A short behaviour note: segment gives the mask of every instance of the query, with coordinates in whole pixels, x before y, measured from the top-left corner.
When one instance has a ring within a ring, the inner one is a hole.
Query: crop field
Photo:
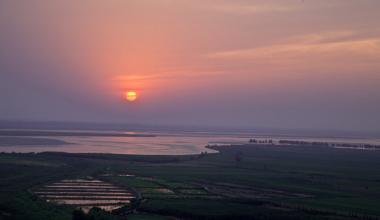
[[[86,208],[88,219],[380,219],[380,152],[363,150],[325,148],[327,147],[280,146],[257,145],[212,147],[221,152],[216,154],[177,156],[152,156],[93,154],[43,153],[37,154],[0,154],[0,219],[63,219],[70,220],[78,207]]]
[[[73,205],[79,207],[87,213],[91,208],[96,207],[100,208],[106,211],[111,211],[122,207],[129,203],[132,198],[134,198],[133,194],[124,189],[103,181],[90,178],[85,179],[75,179],[69,180],[67,179],[45,185],[36,189],[33,193],[47,202],[53,202],[51,203]]]
[[[206,190],[201,186],[196,184],[187,184],[179,182],[174,182],[166,181],[162,179],[150,178],[134,176],[112,176],[108,175],[105,179],[109,181],[115,182],[126,186],[134,188],[140,194],[141,198],[147,199],[158,198],[175,198],[179,199],[196,198],[221,198],[217,194],[211,193]]]

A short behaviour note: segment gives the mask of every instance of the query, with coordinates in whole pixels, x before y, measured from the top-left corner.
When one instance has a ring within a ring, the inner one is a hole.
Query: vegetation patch
[[[221,153],[198,156],[143,156],[95,154],[42,153],[38,154],[0,154],[0,219],[11,220],[37,219],[42,220],[68,220],[83,215],[77,208],[89,209],[88,214],[84,214],[85,219],[97,220],[134,218],[139,219],[263,219],[332,219],[338,220],[369,219],[380,218],[380,208],[378,200],[380,196],[379,174],[380,170],[379,151],[361,151],[344,149],[292,146],[262,145],[228,146],[213,147]],[[93,207],[111,205],[99,203],[98,199],[114,203],[129,199],[130,195],[134,196],[119,209],[107,212]],[[86,200],[86,204],[69,205],[64,203],[46,202],[48,200]],[[83,180],[80,187],[72,187],[79,176]],[[96,179],[87,179],[86,176],[91,176]]]

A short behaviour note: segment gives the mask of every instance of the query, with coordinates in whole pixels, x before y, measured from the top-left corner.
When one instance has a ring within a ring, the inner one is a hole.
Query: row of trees
[[[249,143],[260,144],[274,144],[273,140],[271,139],[266,139],[262,140],[258,139],[251,139],[250,138]]]
[[[367,144],[347,143],[339,143],[319,142],[314,142],[316,141],[311,142],[307,141],[291,140],[281,140],[280,139],[279,144],[298,145],[320,146],[331,147],[338,147],[349,148],[368,149],[380,149],[380,145]]]

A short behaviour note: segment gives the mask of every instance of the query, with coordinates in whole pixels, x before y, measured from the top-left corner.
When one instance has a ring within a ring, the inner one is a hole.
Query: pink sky
[[[1,119],[111,121],[141,123],[211,125],[293,128],[303,128],[380,131],[380,17],[378,0],[276,0],[233,0],[148,0],[107,0],[62,1],[40,0],[21,1],[5,0],[0,2],[0,79],[2,107],[0,111]],[[129,104],[122,99],[123,93],[128,90],[138,91],[138,101]]]

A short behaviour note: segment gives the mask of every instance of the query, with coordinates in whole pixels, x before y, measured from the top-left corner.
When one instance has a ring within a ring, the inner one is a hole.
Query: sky
[[[189,0],[56,0],[30,0],[26,1],[0,0],[0,120],[76,121],[216,126],[325,129],[363,131],[380,131],[380,12],[380,1],[376,0]],[[139,97],[133,102],[125,101],[124,94],[128,91],[135,91]]]

